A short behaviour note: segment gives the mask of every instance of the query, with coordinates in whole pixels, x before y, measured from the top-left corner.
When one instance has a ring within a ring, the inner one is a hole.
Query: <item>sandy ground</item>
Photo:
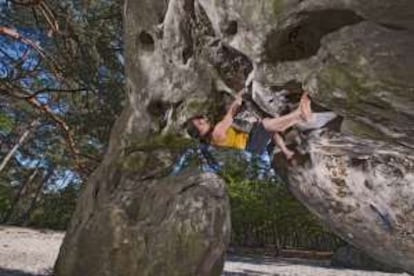
[[[243,276],[247,275],[256,276],[268,276],[272,275],[279,276],[409,276],[409,274],[403,273],[388,273],[373,271],[368,271],[345,269],[341,269],[329,267],[329,262],[325,262],[299,259],[289,259],[258,257],[257,258],[241,256],[229,256],[226,262],[225,267],[224,276]]]
[[[0,226],[0,275],[13,275],[20,276],[27,275],[23,272],[31,273],[30,275],[46,274],[47,271],[50,271],[57,256],[64,234],[63,232],[30,230],[32,229],[13,227],[6,227]]]
[[[0,276],[37,276],[50,274],[52,268],[60,247],[64,234],[63,232],[45,231],[34,230],[25,228],[11,227],[0,226]],[[253,257],[229,256],[225,266],[224,276],[242,276],[246,275],[259,276],[263,275],[267,276],[271,275],[284,276],[409,276],[408,274],[402,273],[393,274],[370,271],[349,270],[345,270],[329,268],[326,263],[314,262],[308,260],[290,259],[276,259],[261,257]]]

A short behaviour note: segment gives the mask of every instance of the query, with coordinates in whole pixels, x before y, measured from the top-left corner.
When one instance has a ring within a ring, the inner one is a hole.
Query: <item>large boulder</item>
[[[219,1],[197,0],[126,0],[124,10],[125,35],[126,85],[129,103],[115,125],[105,160],[87,183],[64,242],[56,267],[57,275],[135,275],[165,275],[156,263],[161,261],[169,269],[167,275],[218,275],[229,233],[227,200],[221,179],[194,172],[190,177],[174,178],[168,175],[179,151],[190,143],[183,137],[182,124],[191,116],[200,112],[215,115],[245,79],[252,89],[250,97],[261,111],[255,114],[276,116],[292,107],[298,97],[288,92],[304,86],[321,109],[330,109],[342,117],[340,132],[329,130],[315,131],[299,143],[297,166],[284,166],[285,160],[277,158],[276,166],[288,182],[290,189],[300,201],[343,238],[372,257],[414,273],[414,214],[412,204],[414,197],[414,51],[414,2],[410,0],[335,0],[227,0]],[[160,224],[166,231],[165,237],[155,225]]]
[[[368,255],[392,266],[401,268],[411,271],[414,265],[413,220],[412,203],[414,199],[413,187],[414,181],[414,151],[404,147],[381,142],[358,138],[341,134],[320,131],[313,133],[307,137],[307,152],[300,159],[297,166],[284,166],[284,176],[289,182],[289,188],[298,199],[336,233]],[[280,168],[283,162],[280,158],[275,161]]]
[[[274,99],[283,100],[283,88],[287,88],[292,82],[301,83],[305,90],[309,91],[314,101],[323,107],[334,111],[344,119],[339,134],[328,131],[316,132],[303,139],[299,148],[303,154],[299,158],[297,167],[285,166],[283,158],[276,160],[275,164],[288,182],[290,189],[296,197],[336,233],[372,257],[391,265],[400,267],[410,272],[414,272],[414,213],[412,207],[414,196],[414,108],[414,53],[411,49],[414,45],[414,2],[408,0],[392,1],[327,0],[291,1],[200,1],[214,24],[216,32],[227,43],[247,55],[253,63],[253,95],[264,111],[274,109]],[[239,27],[230,35],[226,31],[230,25]]]
[[[230,223],[228,210],[229,208],[223,181],[213,174],[198,174],[190,173],[157,181],[153,180],[141,181],[125,175],[118,171],[108,172],[98,171],[87,190],[83,194],[78,211],[67,234],[55,267],[56,275],[175,275],[220,275],[224,264],[225,250],[229,240]],[[109,197],[97,186],[105,182],[118,183],[117,191],[112,190]]]
[[[170,172],[180,151],[192,143],[180,135],[181,125],[187,118],[213,102],[208,95],[214,88],[216,77],[206,58],[195,59],[191,57],[195,54],[193,32],[201,33],[209,31],[200,22],[196,21],[193,1],[169,1],[152,1],[125,1],[126,86],[129,102],[114,126],[110,140],[108,151],[103,162],[90,178],[80,198],[55,266],[55,276],[89,275],[110,276],[145,275],[220,275],[223,268],[226,249],[230,236],[230,209],[224,181],[214,174],[203,173],[195,169],[179,176],[171,176]],[[201,27],[193,28],[196,23]],[[217,86],[224,85],[217,81]]]

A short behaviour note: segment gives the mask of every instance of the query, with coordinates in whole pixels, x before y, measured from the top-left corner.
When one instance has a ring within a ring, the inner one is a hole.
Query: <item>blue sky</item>
[[[31,70],[38,63],[40,58],[37,53],[25,44],[5,36],[0,36],[0,79],[8,77],[14,77],[9,75],[24,55],[27,50],[30,50],[29,54],[21,65],[21,69],[26,70]],[[35,78],[31,77],[27,77],[20,80],[19,84],[23,87],[27,88],[27,91],[33,91],[33,87],[55,87],[55,88],[59,86],[59,84],[50,72],[44,71],[37,74]],[[72,171],[67,169],[55,170],[56,177],[52,185],[48,185],[49,189],[60,189],[65,187],[73,181],[78,182],[80,178]],[[21,151],[17,151],[14,156],[20,164],[29,169],[39,165],[46,168],[48,165],[46,161],[38,161],[44,157],[33,158],[23,155]],[[19,29],[18,31],[25,36],[38,43],[46,42],[47,38],[46,35],[38,30],[32,29]],[[47,103],[51,97],[47,94],[41,94],[36,98],[42,103]],[[0,12],[3,11],[4,0],[0,0]],[[56,113],[65,112],[60,109],[55,109]]]
[[[0,80],[10,74],[15,65],[29,48],[29,46],[24,44],[9,37],[0,35],[0,48],[3,52],[0,51]],[[5,26],[13,28],[18,28],[19,33],[46,49],[51,40],[44,31],[37,29],[19,28],[19,26],[13,26],[13,23],[5,10],[10,10],[11,4],[5,0],[0,0],[0,26]],[[19,82],[21,86],[32,92],[42,88],[60,88],[60,84],[49,71],[44,70],[43,72],[35,74],[35,77],[22,78]],[[56,114],[62,115],[68,111],[68,106],[61,102],[57,105],[55,101],[50,101],[51,97],[48,93],[37,95],[37,98],[41,103],[48,104]],[[63,187],[69,183],[72,179],[77,179],[76,174],[72,171],[63,169],[58,172],[61,176],[54,184],[58,187]],[[33,69],[40,59],[36,51],[30,49],[30,54],[21,65],[23,69],[28,70]],[[21,163],[29,168],[37,162],[36,158],[24,156],[20,151],[15,157]],[[109,77],[114,78],[114,72],[102,66],[98,73],[98,77],[101,82],[105,82],[105,79]],[[117,52],[117,60],[122,64],[124,63],[122,52]],[[90,140],[88,144],[99,146],[97,142]],[[8,112],[0,109],[0,112],[6,113]],[[112,91],[104,91],[104,93],[109,93]],[[38,155],[37,159],[43,158]],[[113,42],[115,47],[117,42]],[[6,55],[12,58],[6,58]],[[10,5],[8,9],[6,5]]]

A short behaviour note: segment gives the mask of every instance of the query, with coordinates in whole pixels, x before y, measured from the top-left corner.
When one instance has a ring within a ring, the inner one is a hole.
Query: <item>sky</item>
[[[9,37],[0,35],[0,81],[6,77],[10,77],[16,64],[30,47]],[[19,81],[21,86],[27,88],[27,91],[35,91],[43,87],[54,88],[59,87],[60,83],[55,79],[51,73],[45,70],[45,71],[35,75],[35,78],[25,78]],[[44,47],[49,43],[49,39],[46,33],[38,29],[18,28],[19,33]],[[65,114],[68,110],[67,105],[53,105],[49,103],[51,98],[48,93],[37,95],[38,102],[45,104],[48,103],[49,105],[56,114]],[[13,23],[6,12],[7,6],[11,7],[7,0],[0,0],[0,26],[5,26],[14,28]],[[67,170],[65,171],[60,171],[60,176],[56,184],[57,187],[63,187],[69,183],[72,179],[76,179],[76,175],[73,171]],[[21,65],[23,69],[31,70],[38,62],[40,58],[33,49]],[[33,166],[38,160],[25,157],[23,152],[18,152],[15,157],[20,163],[29,168]],[[113,72],[102,67],[100,71],[99,79],[104,83],[105,77],[109,75],[113,78]],[[117,56],[119,62],[123,64],[124,60],[121,51]],[[0,109],[0,118],[2,112],[7,115],[7,111]],[[114,41],[114,46],[119,46]],[[94,144],[92,140],[89,143]],[[7,56],[12,57],[7,59]]]
[[[5,36],[0,36],[0,79],[13,76],[12,72],[18,62],[25,54],[28,49],[30,50],[29,46]],[[19,83],[29,91],[34,89],[30,89],[35,85],[43,87],[55,87],[59,85],[51,73],[45,71],[36,75],[36,78],[24,78]],[[56,170],[53,185],[47,185],[52,189],[60,189],[64,188],[73,181],[79,181],[79,177],[71,170],[63,169],[65,170]],[[41,166],[47,167],[46,161],[42,161],[39,163],[39,159],[35,159],[29,158],[19,151],[17,151],[15,157],[18,162],[29,169],[39,165]],[[39,62],[39,56],[35,51],[31,50],[21,65],[23,69],[28,70],[32,69]],[[48,39],[45,35],[37,30],[31,29],[18,30],[32,40],[39,43],[43,40]],[[42,94],[37,97],[40,103],[46,104],[49,99],[49,94]],[[0,11],[1,13],[4,9],[5,0],[0,0]],[[65,112],[60,109],[56,109],[55,112],[58,113]],[[1,112],[5,110],[0,110]]]

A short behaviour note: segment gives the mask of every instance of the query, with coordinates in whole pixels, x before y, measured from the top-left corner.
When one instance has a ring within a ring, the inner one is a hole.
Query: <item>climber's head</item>
[[[189,134],[193,137],[198,138],[205,138],[211,132],[212,128],[213,127],[208,118],[204,115],[198,115],[191,117],[187,122],[187,130]]]

